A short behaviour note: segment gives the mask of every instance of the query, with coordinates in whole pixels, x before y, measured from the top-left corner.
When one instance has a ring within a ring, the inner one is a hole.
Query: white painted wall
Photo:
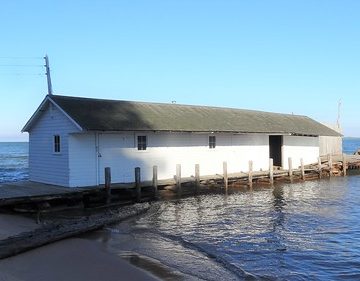
[[[200,164],[200,171],[201,175],[222,174],[222,161],[228,161],[228,172],[248,171],[248,160],[254,160],[254,170],[268,169],[268,159],[269,155],[268,140],[268,136],[259,134],[246,135],[216,134],[216,149],[209,149],[208,144],[208,134],[178,133],[117,133],[115,134],[100,134],[99,139],[99,151],[102,157],[99,158],[100,178],[100,182],[104,183],[104,167],[111,167],[113,182],[130,182],[134,181],[134,167],[140,167],[142,180],[151,180],[152,176],[152,165],[158,165],[158,175],[160,179],[172,178],[175,174],[176,164],[182,164],[182,177],[194,175],[194,168],[195,164]],[[148,147],[146,151],[137,151],[137,135],[147,135],[148,141]]]
[[[88,133],[84,134],[73,134],[69,135],[69,170],[70,176],[69,185],[70,187],[85,186],[89,186],[98,185],[97,181],[98,173],[97,164],[96,141],[96,137],[95,133]]]
[[[64,186],[69,186],[68,135],[69,133],[78,131],[71,121],[55,107],[48,105],[45,110],[29,132],[29,176],[31,181],[46,183]],[[53,152],[53,139],[54,135],[60,135],[61,139],[61,153],[57,154]]]
[[[72,187],[81,186],[90,186],[104,183],[104,167],[111,167],[112,175],[112,182],[134,182],[134,167],[141,167],[141,174],[142,180],[152,180],[152,165],[158,165],[158,175],[160,179],[172,178],[175,174],[176,164],[182,164],[182,177],[194,175],[194,164],[200,164],[200,174],[205,175],[222,174],[222,162],[227,160],[229,173],[243,171],[248,171],[248,160],[254,160],[254,170],[267,170],[269,154],[269,136],[260,134],[239,135],[227,134],[216,134],[216,149],[208,149],[208,134],[182,133],[129,132],[119,133],[81,133],[66,116],[54,107],[51,111],[48,106],[30,132],[29,164],[30,168],[30,180],[46,183]],[[300,165],[300,158],[304,159],[305,164],[316,162],[319,155],[319,137],[306,137],[284,136],[283,141],[282,154],[284,166],[287,169],[287,158],[292,156],[294,169]],[[149,143],[146,151],[137,151],[137,135],[146,135]],[[53,135],[61,135],[61,154],[53,153]],[[100,147],[97,153],[97,143]]]
[[[300,160],[302,157],[305,164],[317,163],[317,159],[319,156],[319,137],[313,137],[291,136],[283,136],[282,158],[283,168],[288,169],[288,157],[292,157],[293,168],[296,168],[300,166]]]
[[[320,155],[335,154],[342,154],[342,137],[320,136],[319,140],[320,146]],[[337,125],[323,124],[325,125],[337,132],[341,134],[342,134],[342,130]]]

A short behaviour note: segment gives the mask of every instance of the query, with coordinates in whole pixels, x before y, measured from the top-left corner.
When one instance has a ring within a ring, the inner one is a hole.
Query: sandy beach
[[[54,243],[5,259],[0,260],[0,281],[20,281],[31,280],[46,281],[50,280],[54,281],[61,280],[106,280],[110,281],[114,280],[159,280],[148,273],[132,265],[117,255],[105,252],[98,243],[78,238],[72,238]],[[33,219],[16,215],[4,214],[0,214],[0,239],[4,239],[24,232],[33,230],[40,227]]]
[[[0,214],[0,240],[24,232],[33,230],[39,227],[41,227],[36,223],[35,219],[29,218],[22,216],[10,214]]]
[[[0,261],[0,280],[4,281],[31,280],[46,281],[50,280],[54,281],[67,280],[105,280],[109,281],[128,280],[159,280],[148,273],[134,266],[115,255],[104,252],[97,243],[77,238],[72,238],[55,243],[6,259]]]

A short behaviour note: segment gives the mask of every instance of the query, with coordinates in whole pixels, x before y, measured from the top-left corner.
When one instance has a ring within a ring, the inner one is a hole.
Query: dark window
[[[212,149],[216,147],[216,136],[209,136],[209,148]]]
[[[60,153],[60,146],[61,148],[60,141],[60,137],[59,135],[55,135],[54,138],[54,152],[56,153]]]
[[[147,137],[145,136],[138,136],[137,138],[138,150],[146,150],[147,146]]]

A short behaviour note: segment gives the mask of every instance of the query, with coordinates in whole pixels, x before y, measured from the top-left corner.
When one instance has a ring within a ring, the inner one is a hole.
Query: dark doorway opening
[[[282,166],[282,136],[269,136],[269,145],[270,157],[271,159],[272,157],[274,166]]]

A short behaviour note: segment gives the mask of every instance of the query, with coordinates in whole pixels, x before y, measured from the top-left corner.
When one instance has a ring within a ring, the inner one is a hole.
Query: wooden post
[[[195,164],[195,193],[198,193],[200,188],[200,166],[199,164]]]
[[[251,160],[249,160],[249,169],[248,178],[249,186],[252,187],[253,181],[253,161]]]
[[[225,160],[223,163],[223,171],[224,183],[226,191],[228,190],[228,176],[227,167],[227,163]]]
[[[106,204],[109,204],[111,200],[111,168],[109,167],[105,167],[105,181],[106,197]]]
[[[322,177],[322,168],[321,157],[318,157],[318,165],[319,179],[323,178]]]
[[[269,160],[269,174],[270,184],[272,185],[274,184],[274,180],[273,165],[273,160],[271,157]]]
[[[155,164],[153,167],[153,177],[152,181],[154,192],[154,198],[157,198],[158,196],[158,168]]]
[[[292,159],[290,156],[288,159],[288,167],[289,171],[288,172],[291,183],[293,180],[293,174],[292,163]]]
[[[329,177],[331,177],[333,172],[332,171],[332,165],[333,167],[332,162],[332,158],[331,154],[328,154],[328,158],[329,172]]]
[[[181,164],[177,164],[176,167],[176,183],[177,191],[178,195],[181,195],[182,191],[181,182]]]
[[[305,172],[303,158],[300,159],[301,165],[301,179],[304,180],[305,180]]]
[[[141,199],[141,187],[140,185],[141,181],[140,174],[141,170],[140,172],[140,167],[136,167],[135,170],[135,180],[136,196],[136,200],[138,203]]]
[[[346,176],[347,172],[347,163],[346,154],[343,153],[342,157],[343,159],[342,158],[343,166],[343,176]]]

